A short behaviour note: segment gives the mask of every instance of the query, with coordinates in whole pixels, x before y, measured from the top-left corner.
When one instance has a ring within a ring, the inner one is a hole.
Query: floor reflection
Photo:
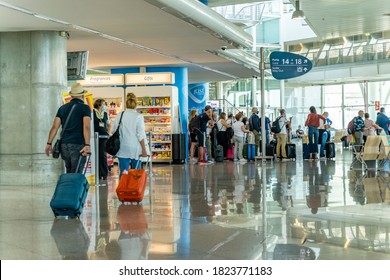
[[[302,259],[313,258],[313,251],[316,259],[390,259],[390,173],[370,168],[367,172],[358,168],[350,169],[352,156],[349,150],[344,150],[333,160],[308,162],[298,157],[297,161],[267,163],[263,165],[252,163],[238,164],[228,161],[206,166],[192,165],[153,165],[153,171],[149,173],[145,198],[140,205],[121,205],[114,192],[118,182],[117,167],[113,168],[107,181],[102,181],[100,186],[91,186],[84,210],[79,220],[69,219],[54,219],[49,205],[54,186],[40,186],[36,187],[9,186],[0,189],[0,258],[5,259],[174,259]],[[30,208],[27,212],[16,211],[15,201]],[[12,234],[16,232],[24,232],[22,236]]]

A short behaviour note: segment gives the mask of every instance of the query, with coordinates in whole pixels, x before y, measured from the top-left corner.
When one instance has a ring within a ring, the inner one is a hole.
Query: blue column
[[[206,101],[209,100],[209,83],[198,83],[196,84],[190,84],[189,86],[188,101],[188,107],[189,111],[196,109],[200,114],[206,105]]]

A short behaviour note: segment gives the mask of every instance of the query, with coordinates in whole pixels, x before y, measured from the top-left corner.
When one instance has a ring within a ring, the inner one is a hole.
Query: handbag
[[[114,133],[109,137],[105,145],[105,151],[109,154],[113,156],[115,156],[118,152],[120,148],[120,135],[119,130],[124,112],[122,112],[118,126],[118,127]]]
[[[62,136],[68,123],[68,122],[73,111],[76,106],[76,104],[75,103],[72,107],[70,112],[66,120],[61,132],[60,137],[56,142],[53,147],[52,151],[52,155],[55,159],[59,158],[59,157],[61,153],[61,142]]]

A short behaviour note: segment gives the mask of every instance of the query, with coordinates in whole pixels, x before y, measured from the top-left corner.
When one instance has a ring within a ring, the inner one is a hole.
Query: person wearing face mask
[[[94,103],[94,129],[95,133],[99,133],[99,179],[107,180],[108,171],[107,156],[105,150],[105,145],[107,141],[108,136],[108,132],[110,128],[110,125],[108,115],[106,111],[107,106],[105,104],[105,99],[97,99]]]

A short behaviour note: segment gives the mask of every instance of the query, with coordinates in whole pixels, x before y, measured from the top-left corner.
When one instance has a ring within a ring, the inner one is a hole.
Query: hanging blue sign
[[[288,79],[296,77],[301,76],[309,72],[312,68],[312,63],[310,60],[303,56],[292,53],[287,52],[273,51],[270,56],[270,61],[271,71],[274,78],[279,80]]]

